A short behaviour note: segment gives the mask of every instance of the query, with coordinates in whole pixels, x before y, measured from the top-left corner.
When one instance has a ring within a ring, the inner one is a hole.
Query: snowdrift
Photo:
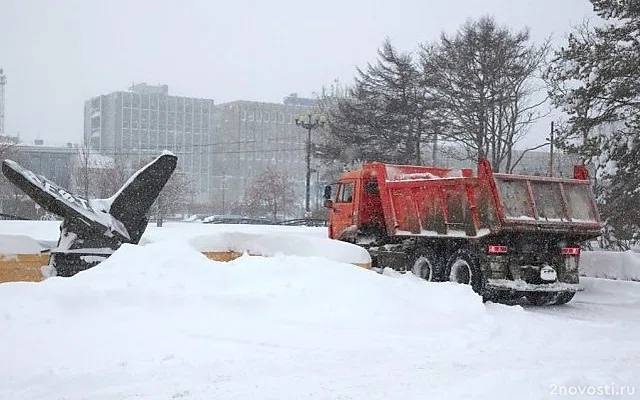
[[[485,303],[465,285],[425,282],[410,274],[380,273],[322,257],[274,254],[267,258],[244,254],[229,262],[213,262],[183,239],[159,241],[142,246],[124,245],[102,264],[69,278],[51,278],[39,283],[13,282],[0,285],[0,398],[17,399],[156,399],[163,398],[226,399],[390,399],[512,399],[515,392],[520,399],[548,398],[551,385],[630,384],[637,381],[640,344],[637,339],[640,303],[640,283],[607,281],[603,291],[597,279],[585,278],[590,287],[571,304],[555,311],[553,307],[537,310]],[[605,303],[591,304],[580,297],[594,294]]]
[[[375,346],[395,346],[392,341],[429,331],[431,335],[422,339],[427,346],[437,346],[443,340],[464,340],[472,331],[481,334],[490,330],[484,306],[480,298],[463,285],[427,283],[412,276],[383,276],[372,271],[318,257],[276,256],[268,258],[244,255],[230,262],[213,262],[186,243],[177,241],[138,246],[125,244],[103,263],[71,278],[50,278],[38,284],[17,282],[0,284],[0,329],[3,333],[0,343],[0,357],[7,362],[0,364],[0,397],[23,398],[45,398],[54,392],[58,397],[81,393],[93,398],[129,398],[118,392],[101,393],[100,388],[118,383],[123,378],[118,371],[139,382],[151,382],[163,392],[163,377],[143,378],[150,369],[183,370],[187,361],[189,370],[213,361],[221,375],[244,369],[248,375],[268,366],[271,351],[283,347],[294,360],[300,352],[344,351],[348,355],[370,332],[382,332],[391,336],[376,340]],[[77,381],[79,376],[90,376],[89,381]],[[276,359],[279,368],[286,368],[281,359]],[[39,384],[28,383],[36,376]],[[290,367],[300,364],[298,359]]]
[[[624,252],[600,251],[585,251],[581,253],[581,260],[580,271],[582,276],[622,280],[640,281],[640,253],[634,252],[629,250]]]
[[[366,250],[358,246],[348,243],[325,238],[314,237],[297,234],[270,233],[224,232],[197,236],[188,239],[188,243],[198,250],[214,260],[225,261],[236,258],[244,253],[259,256],[270,256],[281,255],[321,257],[334,261],[348,263],[360,266],[364,268],[371,268],[371,257]]]
[[[98,266],[69,278],[50,278],[36,286],[26,283],[7,283],[0,286],[2,307],[8,312],[17,305],[21,312],[30,311],[40,315],[44,309],[48,317],[60,311],[66,312],[66,305],[74,304],[73,311],[84,309],[101,315],[101,309],[125,305],[163,308],[172,302],[184,309],[184,302],[190,302],[196,309],[207,308],[207,316],[217,320],[216,314],[240,311],[236,317],[244,319],[276,319],[327,325],[337,324],[342,327],[363,328],[363,324],[389,324],[399,333],[415,329],[435,329],[439,326],[459,325],[460,321],[479,322],[484,314],[484,307],[480,298],[464,285],[428,283],[412,275],[390,274],[386,276],[345,263],[329,261],[325,258],[276,255],[269,258],[244,255],[230,262],[213,262],[189,245],[181,241],[156,243],[140,246],[127,244]],[[422,318],[418,315],[408,318],[398,314],[407,303],[432,304],[430,311],[449,316],[445,319]],[[36,308],[29,310],[25,308],[30,302]]]
[[[0,234],[0,255],[11,255],[22,254],[39,253],[48,250],[49,243],[43,243],[29,236],[23,235],[4,235]]]
[[[287,228],[277,230],[273,228],[252,231],[251,227],[245,232],[238,230],[238,227],[215,227],[218,229],[196,229],[204,227],[200,224],[176,224],[171,228],[154,230],[142,240],[140,245],[146,245],[156,242],[172,242],[171,238],[179,237],[212,260],[221,261],[232,260],[244,254],[269,257],[279,255],[315,256],[334,261],[353,264],[365,268],[371,268],[371,259],[367,251],[356,245],[337,241],[315,235],[318,230],[309,230],[305,236],[304,230]],[[25,281],[40,281],[45,278],[41,271],[49,262],[49,250],[55,246],[54,242],[34,240],[31,236],[0,234],[0,282]],[[209,232],[203,235],[198,232]]]

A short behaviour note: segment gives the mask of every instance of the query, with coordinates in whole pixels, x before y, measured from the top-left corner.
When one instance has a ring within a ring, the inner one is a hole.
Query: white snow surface
[[[566,306],[549,307],[509,306],[482,302],[468,287],[450,283],[428,283],[408,274],[387,273],[382,275],[348,264],[312,256],[274,255],[270,257],[243,256],[228,263],[210,261],[187,241],[221,227],[202,224],[167,224],[164,228],[147,229],[145,246],[124,245],[102,264],[69,278],[52,277],[40,283],[2,283],[0,289],[0,399],[511,399],[554,399],[553,391],[597,388],[634,389],[635,399],[640,395],[640,340],[640,283],[583,278],[584,289]],[[326,228],[242,226],[232,228],[241,232],[307,233],[311,237],[326,235]],[[26,235],[45,238],[44,233],[22,231]],[[48,232],[50,222],[38,222]],[[614,396],[587,396],[591,398],[619,398]],[[2,220],[0,234],[8,232]]]
[[[385,168],[387,176],[386,180],[390,182],[393,181],[420,180],[440,179],[455,178],[463,177],[462,170],[458,169],[453,169],[446,172],[445,177],[442,177],[428,172],[416,173],[407,173],[402,171],[402,166],[390,165],[386,165]]]
[[[26,235],[8,235],[0,234],[0,257],[3,255],[32,254],[39,253],[48,249],[48,246]]]
[[[371,258],[366,250],[358,246],[351,244],[326,238],[315,237],[292,233],[252,233],[232,231],[201,235],[193,237],[187,242],[201,252],[214,251],[231,251],[253,255],[272,256],[281,254],[288,255],[321,257],[340,262],[367,264],[371,264]]]

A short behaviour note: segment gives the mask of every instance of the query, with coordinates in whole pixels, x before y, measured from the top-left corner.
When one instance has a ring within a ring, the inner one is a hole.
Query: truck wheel
[[[416,252],[413,258],[414,262],[412,268],[412,273],[417,276],[427,281],[435,281],[437,276],[436,267],[435,257],[430,251],[422,249]]]
[[[544,306],[556,304],[557,301],[560,294],[552,292],[526,292],[525,295],[526,299],[532,304],[536,306]]]
[[[482,273],[476,261],[467,250],[462,249],[454,253],[447,264],[445,277],[447,277],[450,282],[455,282],[470,285],[475,292],[481,295],[484,295],[484,283]]]
[[[575,292],[561,292],[558,297],[555,303],[557,305],[562,305],[567,303],[572,300],[572,299],[575,295]]]

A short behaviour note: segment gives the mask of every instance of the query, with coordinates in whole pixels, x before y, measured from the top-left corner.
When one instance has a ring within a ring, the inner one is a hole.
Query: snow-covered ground
[[[187,239],[225,229],[251,233],[295,234],[325,237],[325,228],[168,224],[162,228],[150,227],[144,237],[144,246],[125,245],[101,265],[70,278],[52,278],[40,283],[0,283],[0,399],[493,399],[541,399],[566,397],[579,398],[640,398],[640,283],[583,278],[584,288],[569,305],[543,308],[485,303],[467,287],[449,283],[427,283],[409,275],[383,275],[320,256],[275,255],[269,258],[245,256],[227,263],[210,261],[187,243]],[[43,222],[32,224],[1,222],[0,234],[22,234],[46,241],[56,240],[58,223]]]

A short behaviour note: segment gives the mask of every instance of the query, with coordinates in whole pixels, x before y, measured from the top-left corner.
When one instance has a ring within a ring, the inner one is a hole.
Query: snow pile
[[[520,399],[547,399],[552,385],[633,384],[639,373],[640,342],[636,341],[640,318],[640,284],[625,282],[624,300],[612,291],[599,294],[614,306],[606,313],[579,298],[599,291],[599,285],[587,278],[590,288],[576,296],[574,305],[531,312],[522,308],[483,303],[466,285],[424,282],[409,274],[390,273],[383,275],[348,264],[311,256],[242,257],[227,263],[210,261],[185,241],[163,241],[142,246],[124,245],[102,264],[69,278],[52,278],[40,283],[4,283],[0,288],[0,399],[161,399],[180,398],[207,399],[389,399],[512,399],[515,392]]]
[[[50,248],[47,243],[43,243],[36,240],[31,237],[24,235],[12,235],[0,234],[0,256],[23,254],[37,254]]]
[[[141,243],[148,243],[174,239],[178,237],[188,239],[197,236],[221,233],[226,232],[240,232],[244,233],[269,235],[274,234],[297,234],[322,238],[328,238],[328,227],[322,227],[291,226],[275,225],[226,224],[211,224],[196,222],[164,222],[163,227],[158,227],[154,224],[149,224],[141,240]]]
[[[434,331],[483,323],[485,314],[484,307],[478,296],[463,285],[427,283],[411,275],[384,276],[346,263],[330,262],[323,258],[313,257],[279,256],[271,258],[244,256],[230,262],[216,262],[210,260],[185,243],[177,241],[150,244],[146,246],[124,245],[109,258],[98,266],[78,274],[73,279],[51,278],[38,287],[16,283],[3,290],[29,291],[20,298],[3,296],[3,307],[8,311],[19,305],[22,310],[36,313],[48,304],[42,297],[49,296],[55,306],[75,304],[74,308],[89,309],[98,314],[114,306],[157,307],[163,309],[173,303],[183,310],[185,301],[219,323],[229,323],[218,319],[222,313],[231,320],[265,320],[295,323],[304,323],[355,329],[384,326],[400,334],[409,330],[427,330]],[[403,313],[407,303],[430,304],[430,315],[417,313],[409,318]],[[27,302],[24,295],[40,298],[34,304],[37,309],[27,310],[23,308]],[[452,301],[441,302],[444,297]]]
[[[446,340],[467,341],[470,331],[483,338],[491,329],[484,306],[478,297],[465,286],[450,284],[430,284],[411,276],[389,277],[348,264],[336,263],[313,257],[243,257],[228,263],[212,262],[184,242],[163,242],[144,246],[124,245],[102,264],[70,278],[51,278],[40,284],[14,283],[0,285],[0,329],[3,333],[0,345],[0,398],[48,398],[53,393],[59,398],[81,393],[92,398],[127,398],[139,392],[141,386],[161,393],[185,378],[185,367],[193,377],[208,371],[232,386],[232,392],[249,390],[250,376],[259,379],[251,385],[264,385],[265,375],[281,374],[283,368],[292,372],[305,360],[308,368],[326,369],[323,352],[343,352],[347,358],[367,355],[359,343],[373,332],[385,332],[385,337],[375,339],[369,346],[391,349],[402,343],[403,338],[430,333],[419,340],[424,346],[435,347]],[[115,391],[124,379],[139,383],[124,395]],[[310,361],[320,355],[319,365]],[[158,398],[147,392],[148,398]]]
[[[53,247],[58,239],[60,234],[61,221],[43,221],[9,220],[0,220],[0,235],[18,235],[27,236],[37,241],[46,241],[53,242]]]
[[[600,251],[585,251],[581,253],[580,264],[580,271],[582,276],[601,278],[624,280],[640,281],[640,254],[629,250],[624,252]]]
[[[427,169],[432,167],[420,167],[404,165],[396,165],[386,164],[385,169],[387,177],[386,180],[389,182],[394,181],[417,180],[442,179],[449,178],[456,178],[463,177],[463,171],[459,169],[433,168],[434,173],[426,171],[420,172],[407,172],[410,171],[417,171]]]
[[[189,243],[200,252],[210,252],[231,251],[239,253],[247,253],[251,255],[273,256],[279,255],[323,257],[333,261],[349,263],[370,265],[371,257],[365,249],[356,245],[331,239],[291,233],[287,234],[271,233],[265,234],[230,231],[197,236],[189,239]]]

